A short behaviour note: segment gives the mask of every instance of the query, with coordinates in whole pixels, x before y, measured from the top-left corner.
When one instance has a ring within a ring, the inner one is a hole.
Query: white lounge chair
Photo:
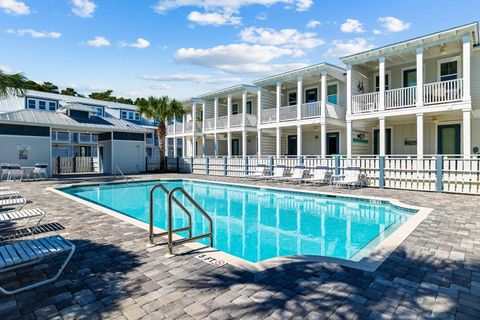
[[[254,172],[246,176],[247,179],[259,179],[268,177],[269,173],[269,171],[265,165],[257,165]]]
[[[23,225],[19,226],[22,228],[27,226],[32,219],[38,219],[36,223],[35,223],[30,231],[33,232],[39,225],[45,216],[47,214],[43,210],[36,208],[27,209],[18,211],[0,212],[0,232],[3,231],[15,228],[17,228],[17,226],[12,226],[12,223],[16,222],[20,220],[27,220]]]
[[[30,284],[25,285],[15,289],[8,290],[0,286],[0,292],[7,295],[15,294],[41,286],[57,280],[70,260],[75,250],[75,246],[69,241],[58,235],[23,241],[18,241],[8,244],[0,246],[0,273],[16,270],[23,267],[38,264],[48,257],[52,257],[62,254],[67,254],[67,256],[57,272],[52,277]]]
[[[328,184],[332,175],[332,171],[329,170],[328,167],[324,166],[317,166],[312,170],[312,174],[307,178],[301,179],[301,182],[317,184]]]
[[[361,174],[361,171],[359,167],[347,167],[345,170],[344,176],[340,179],[334,183],[338,186],[348,187],[349,189],[352,188],[363,185]]]
[[[15,197],[17,198],[1,199],[0,200],[0,208],[13,206],[17,206],[17,210],[20,210],[27,202],[27,200],[25,198],[21,197]]]
[[[275,180],[277,181],[286,182],[300,182],[305,176],[307,172],[307,169],[303,166],[296,166],[292,171],[291,175],[289,176],[276,178]]]
[[[274,180],[286,177],[288,173],[288,171],[285,165],[278,165],[274,167],[272,175],[266,177],[267,179]]]
[[[0,187],[1,192],[2,191],[11,190],[10,187],[6,186],[2,186],[4,187]]]
[[[18,191],[10,190],[0,190],[0,199],[7,199],[11,198],[20,197],[20,193],[16,192]]]

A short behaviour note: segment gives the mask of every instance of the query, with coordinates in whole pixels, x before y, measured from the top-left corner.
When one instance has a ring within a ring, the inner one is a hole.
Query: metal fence
[[[326,166],[336,174],[343,174],[346,167],[360,167],[362,171],[368,177],[369,187],[457,193],[480,195],[480,158],[476,156],[465,157],[461,156],[439,156],[435,155],[419,157],[408,155],[377,156],[367,155],[365,156],[355,156],[348,158],[344,156],[331,156],[323,158],[319,156],[284,156],[278,157],[274,156],[262,157],[210,157],[184,158],[169,158],[168,164],[170,170],[187,173],[201,174],[232,177],[244,177],[253,172],[259,164],[265,165],[271,170],[278,165],[284,165],[290,169],[298,165],[302,165],[311,170],[317,166]]]
[[[94,157],[57,157],[52,159],[52,173],[55,175],[61,174],[84,173],[95,173],[94,166]]]

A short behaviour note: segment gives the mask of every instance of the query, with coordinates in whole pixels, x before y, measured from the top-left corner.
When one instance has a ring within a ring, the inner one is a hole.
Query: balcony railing
[[[218,118],[217,119],[217,129],[223,129],[227,128],[228,124],[228,116],[223,116]]]
[[[319,117],[321,116],[321,101],[317,101],[315,102],[306,103],[302,104],[301,109],[302,119],[305,119]]]
[[[463,79],[456,79],[452,80],[432,83],[424,85],[424,104],[434,104],[452,102],[461,101],[463,98]]]
[[[52,131],[52,135],[51,137],[52,141],[57,142],[63,142],[67,143],[71,141],[71,136],[69,132],[60,132]]]
[[[176,133],[181,133],[183,130],[183,124],[181,123],[176,123],[175,126]]]
[[[230,119],[230,126],[233,127],[237,127],[242,126],[243,123],[242,118],[242,114],[235,114],[237,115],[232,115]]]
[[[257,116],[255,115],[250,114],[246,114],[246,126],[249,127],[256,127],[257,125],[258,119],[257,121]]]
[[[379,99],[379,95],[378,91],[373,93],[369,93],[358,95],[352,97],[352,113],[356,114],[357,113],[364,113],[376,111],[378,110]]]
[[[173,134],[174,130],[174,124],[171,124],[167,126],[167,133],[169,134]]]
[[[276,122],[276,108],[270,108],[272,109],[268,109],[262,110],[261,117],[261,123],[271,123]]]
[[[192,132],[193,124],[192,122],[189,122],[185,123],[185,132]]]
[[[208,118],[210,119],[206,119],[205,124],[205,129],[208,130],[214,129],[215,121],[215,119],[213,118]]]
[[[385,109],[392,109],[408,107],[412,107],[416,105],[416,87],[407,87],[403,88],[388,90],[385,91]]]
[[[293,106],[289,106],[281,107],[280,110],[280,121],[287,121],[297,119],[297,106],[295,105]]]

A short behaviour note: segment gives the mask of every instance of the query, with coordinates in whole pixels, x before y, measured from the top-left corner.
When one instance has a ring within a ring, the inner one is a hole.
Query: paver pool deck
[[[233,266],[214,267],[194,257],[198,254],[185,247],[175,247],[176,256],[168,258],[166,246],[146,247],[147,235],[145,230],[50,191],[46,188],[97,180],[101,178],[65,179],[35,182],[4,182],[33,202],[29,207],[38,207],[47,211],[45,232],[49,228],[58,230],[44,234],[59,233],[71,240],[78,249],[58,282],[13,296],[0,296],[0,319],[201,319],[227,319],[231,318],[254,319],[327,319],[419,319],[430,318],[453,319],[480,319],[480,197],[472,196],[369,188],[350,190],[290,185],[288,187],[347,194],[393,198],[408,204],[433,208],[432,212],[384,262],[374,273],[331,264],[295,262],[264,271],[256,275]],[[15,272],[0,274],[0,283],[5,284],[34,278],[38,272],[29,268]],[[239,182],[239,178],[231,178],[189,175],[140,175],[136,179],[153,179],[165,177],[180,177],[229,182]]]

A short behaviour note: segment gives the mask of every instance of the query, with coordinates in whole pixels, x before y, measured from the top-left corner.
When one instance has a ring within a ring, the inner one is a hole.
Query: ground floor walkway
[[[246,319],[326,319],[387,319],[391,318],[408,319],[436,317],[442,318],[473,319],[480,316],[480,197],[470,196],[367,188],[352,191],[336,189],[332,192],[396,198],[407,204],[431,207],[435,209],[420,225],[375,272],[366,272],[330,264],[294,262],[255,275],[232,266],[214,267],[194,257],[198,254],[181,247],[175,248],[177,255],[168,259],[164,256],[167,251],[164,246],[146,248],[147,232],[130,224],[46,190],[50,186],[79,182],[83,179],[71,179],[39,182],[7,183],[34,202],[29,205],[44,209],[48,213],[43,230],[47,232],[50,228],[72,240],[77,247],[75,255],[62,276],[56,283],[14,296],[0,296],[0,319],[198,319],[202,318],[215,319],[241,318]],[[19,281],[35,277],[36,273],[28,268],[22,272],[0,275],[0,282]],[[238,178],[231,178],[184,175],[196,178],[238,182]],[[302,187],[331,192],[330,187]],[[138,179],[160,178],[168,175],[149,175]]]

